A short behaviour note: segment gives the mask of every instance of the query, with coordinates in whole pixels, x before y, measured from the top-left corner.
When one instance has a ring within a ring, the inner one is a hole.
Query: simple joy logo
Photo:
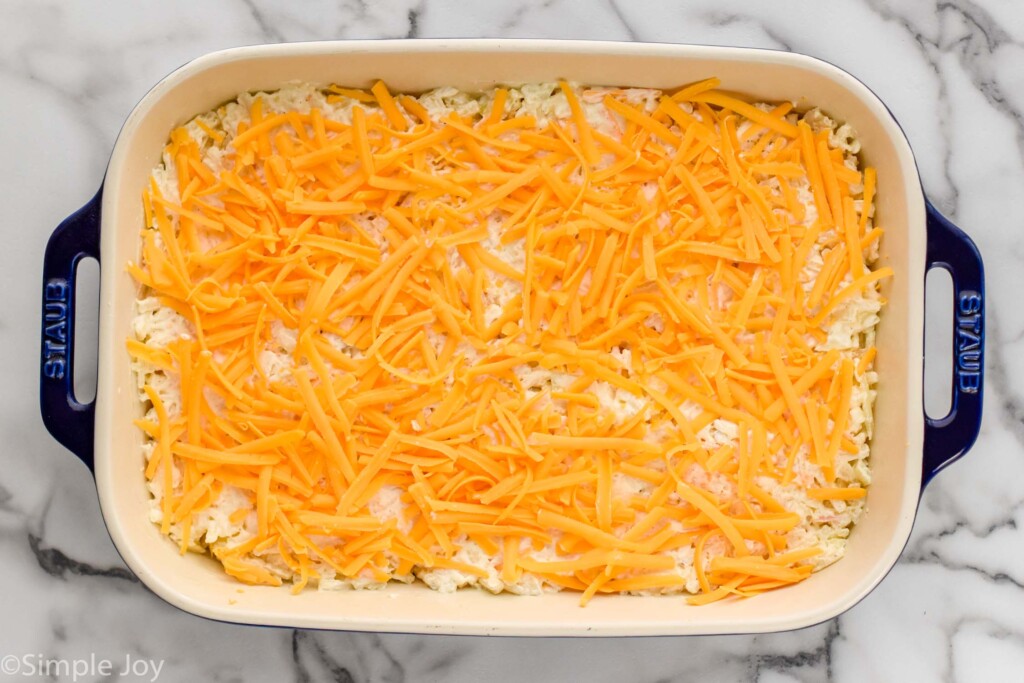
[[[67,368],[67,363],[69,324],[69,285],[65,279],[50,279],[44,287],[43,338],[42,358],[44,375],[49,378],[59,380],[64,378]]]
[[[4,675],[4,680],[11,680],[15,677],[32,678],[45,678],[49,680],[69,680],[76,683],[80,680],[139,680],[155,683],[161,675],[165,662],[163,660],[137,658],[127,653],[122,661],[99,657],[95,652],[84,658],[58,658],[45,656],[41,653],[31,653],[22,655],[9,654],[0,658],[0,674]]]

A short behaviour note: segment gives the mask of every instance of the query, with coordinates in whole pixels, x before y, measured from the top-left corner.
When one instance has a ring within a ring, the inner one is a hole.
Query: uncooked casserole
[[[874,331],[884,302],[876,287],[892,270],[875,267],[882,230],[871,220],[876,173],[859,165],[856,131],[814,108],[796,112],[793,102],[750,103],[709,79],[672,91],[544,82],[473,93],[446,87],[415,96],[296,83],[272,92],[248,93],[175,129],[145,193],[141,259],[127,267],[141,287],[128,348],[138,382],[152,521],[185,552],[209,553],[240,581],[304,589],[372,588],[418,580],[442,592],[467,586],[524,594],[569,589],[583,593],[686,593],[695,604],[787,586],[838,560],[866,501],[874,392]]]

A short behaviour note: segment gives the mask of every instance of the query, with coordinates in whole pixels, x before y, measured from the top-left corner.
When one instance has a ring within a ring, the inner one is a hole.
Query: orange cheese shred
[[[756,107],[709,78],[669,93],[558,83],[549,92],[560,111],[533,108],[517,89],[500,87],[465,106],[444,104],[445,96],[394,94],[382,80],[363,90],[329,85],[315,107],[282,111],[272,94],[253,95],[244,111],[218,109],[172,131],[165,150],[168,163],[142,191],[140,258],[125,268],[141,287],[136,332],[126,343],[147,412],[135,420],[149,455],[142,474],[154,482],[161,533],[176,537],[180,551],[207,551],[239,582],[300,590],[326,577],[381,584],[441,570],[512,586],[528,578],[581,593],[581,604],[612,593],[686,591],[691,566],[699,589],[690,604],[745,597],[805,580],[823,548],[798,546],[790,533],[804,523],[786,501],[859,506],[868,489],[840,477],[843,463],[863,451],[858,388],[874,380],[875,347],[829,350],[831,325],[849,324],[858,297],[881,299],[878,287],[895,272],[872,263],[883,234],[873,215],[880,180],[872,167],[860,171],[787,103]],[[251,529],[251,538],[239,545],[191,540],[199,516],[226,502],[229,523]],[[676,562],[678,549],[693,549],[692,565]],[[494,570],[470,559],[481,553],[493,559]]]

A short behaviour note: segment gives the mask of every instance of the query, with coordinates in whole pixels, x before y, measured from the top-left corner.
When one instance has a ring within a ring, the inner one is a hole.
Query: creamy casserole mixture
[[[598,593],[688,593],[697,604],[792,584],[838,559],[866,501],[874,392],[874,334],[884,300],[876,288],[892,270],[874,267],[881,230],[872,221],[875,172],[859,167],[856,133],[815,109],[798,114],[791,103],[749,103],[720,90],[713,79],[670,92],[546,82],[470,93],[444,87],[418,96],[392,96],[382,82],[367,91],[293,83],[275,92],[248,93],[175,129],[145,193],[141,259],[128,267],[141,289],[129,345],[145,415],[140,420],[153,522],[185,551],[210,554],[242,582],[304,588],[374,588],[417,579],[442,592],[467,586],[525,594],[573,588],[586,600]]]

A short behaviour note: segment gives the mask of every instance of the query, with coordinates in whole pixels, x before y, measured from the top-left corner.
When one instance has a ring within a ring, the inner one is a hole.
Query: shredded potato
[[[872,220],[876,174],[858,167],[856,135],[819,112],[745,102],[709,79],[674,92],[541,83],[472,94],[446,87],[417,97],[391,94],[379,81],[369,91],[295,84],[273,93],[248,94],[175,130],[145,192],[141,260],[127,268],[142,288],[133,337],[127,341],[148,413],[136,422],[147,436],[145,473],[154,502],[152,519],[186,551],[209,552],[231,576],[247,583],[366,587],[418,578],[439,591],[475,584],[494,592],[581,591],[583,603],[602,593],[691,593],[695,605],[792,584],[837,559],[865,500],[880,281],[893,271],[874,267],[881,230]]]

